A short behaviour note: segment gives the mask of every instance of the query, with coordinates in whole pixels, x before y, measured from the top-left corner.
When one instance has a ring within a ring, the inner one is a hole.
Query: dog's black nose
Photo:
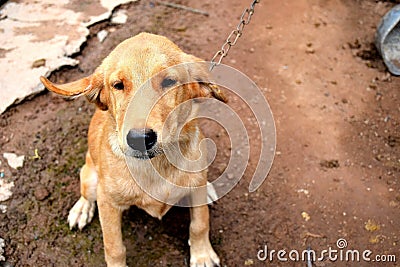
[[[126,139],[127,137],[127,142],[130,147],[135,150],[142,152],[149,150],[156,144],[157,140],[157,134],[151,129],[130,129],[128,133]]]

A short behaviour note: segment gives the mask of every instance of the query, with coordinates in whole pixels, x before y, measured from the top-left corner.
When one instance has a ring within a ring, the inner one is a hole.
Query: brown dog
[[[196,121],[192,119],[179,130],[177,121],[187,119],[193,111],[192,103],[177,113],[170,124],[166,122],[169,113],[180,104],[199,97],[212,97],[222,100],[226,99],[221,93],[207,83],[207,71],[195,64],[185,65],[172,69],[167,68],[182,63],[199,62],[200,60],[183,52],[167,38],[147,33],[143,33],[126,40],[116,47],[92,75],[67,84],[57,85],[41,76],[41,81],[49,90],[64,96],[85,96],[98,107],[90,123],[88,138],[88,150],[85,164],[81,170],[81,196],[70,212],[68,219],[71,228],[75,226],[81,229],[92,220],[97,200],[102,228],[106,262],[108,266],[126,266],[126,252],[121,231],[121,213],[132,205],[136,205],[155,217],[160,218],[169,210],[171,206],[187,195],[192,200],[190,231],[190,266],[212,266],[219,265],[219,259],[209,242],[209,212],[206,204],[207,170],[203,168],[195,172],[184,171],[170,163],[165,152],[171,149],[174,156],[180,154],[193,162],[200,157],[199,146],[202,136]],[[144,83],[146,88],[145,93],[135,94]],[[173,149],[178,149],[179,153],[175,154]],[[199,81],[186,83],[186,80]]]

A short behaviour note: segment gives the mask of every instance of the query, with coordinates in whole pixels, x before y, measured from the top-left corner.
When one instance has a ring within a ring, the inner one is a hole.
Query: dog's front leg
[[[219,266],[220,261],[217,255],[214,251],[209,240],[209,211],[207,205],[200,206],[191,208],[190,239],[189,238],[190,250],[190,267],[200,267],[207,266],[205,267]]]
[[[121,228],[122,212],[123,210],[112,205],[109,199],[105,195],[102,191],[101,187],[99,186],[97,194],[98,194],[98,206],[100,221],[102,229],[105,255],[105,259],[108,267],[126,267],[126,249],[123,243],[122,232]]]

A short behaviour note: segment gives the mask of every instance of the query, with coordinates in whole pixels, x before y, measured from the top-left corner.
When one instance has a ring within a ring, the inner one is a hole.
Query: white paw
[[[220,266],[220,260],[219,258],[212,248],[210,244],[209,246],[199,250],[195,250],[191,248],[190,263],[190,267],[211,267]]]
[[[79,200],[78,200],[70,211],[69,213],[68,220],[70,228],[71,229],[76,226],[81,230],[89,223],[90,223],[94,215],[95,209],[96,206],[94,201],[90,201],[81,196]]]
[[[218,196],[216,191],[212,183],[208,182],[207,183],[207,203],[210,204],[215,201],[218,200]]]

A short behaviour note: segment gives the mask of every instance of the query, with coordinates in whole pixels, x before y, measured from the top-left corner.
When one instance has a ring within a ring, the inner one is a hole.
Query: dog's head
[[[70,83],[59,85],[54,84],[42,76],[41,82],[50,90],[58,94],[66,96],[79,96],[84,95],[100,109],[107,112],[111,115],[115,132],[109,137],[113,150],[117,153],[144,159],[153,157],[163,152],[163,148],[170,143],[190,138],[190,134],[196,130],[193,121],[188,123],[181,129],[178,140],[172,138],[178,128],[177,123],[166,123],[168,116],[177,106],[192,99],[208,97],[213,97],[225,102],[226,98],[216,87],[208,82],[208,72],[205,64],[200,64],[201,60],[180,50],[174,43],[164,37],[146,33],[142,33],[120,43],[105,59],[92,75]],[[180,109],[171,116],[175,121],[184,121],[192,111],[191,104]]]

